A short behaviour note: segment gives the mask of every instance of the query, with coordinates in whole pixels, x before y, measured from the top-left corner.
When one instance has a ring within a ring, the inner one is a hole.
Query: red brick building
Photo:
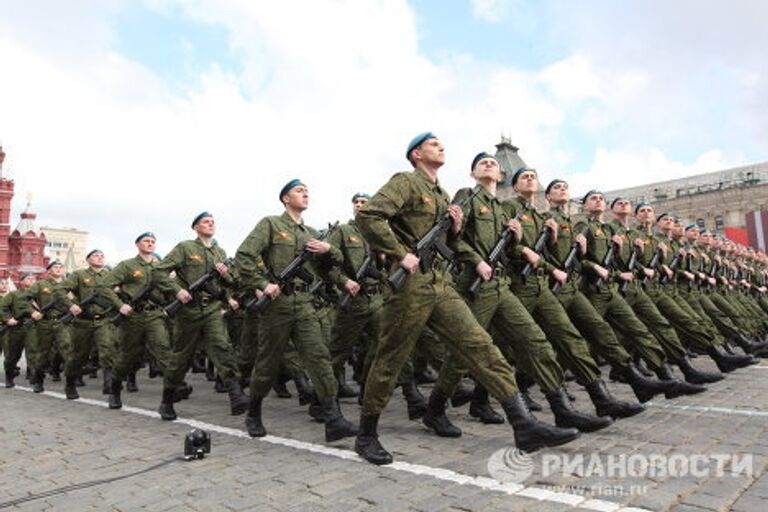
[[[25,273],[44,274],[47,263],[44,251],[46,241],[45,236],[36,225],[36,214],[32,211],[29,201],[25,210],[21,215],[21,220],[12,232],[10,223],[11,205],[14,194],[14,181],[7,178],[3,171],[3,163],[6,155],[0,145],[0,278],[4,279],[11,278],[14,282],[18,282],[20,275]]]

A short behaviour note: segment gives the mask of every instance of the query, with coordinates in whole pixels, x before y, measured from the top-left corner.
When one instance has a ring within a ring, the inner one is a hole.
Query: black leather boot
[[[327,397],[321,400],[326,419],[325,424],[325,438],[326,442],[333,442],[348,437],[353,437],[358,435],[358,429],[344,417],[340,409],[337,397]]]
[[[513,428],[516,447],[520,450],[526,452],[532,452],[544,447],[558,446],[574,440],[579,437],[579,430],[572,428],[561,428],[544,423],[535,418],[525,405],[520,394],[517,393],[500,402],[509,422]]]
[[[224,393],[228,392],[228,388],[224,383],[220,376],[220,375],[217,374],[215,379],[214,390],[217,393]],[[238,384],[240,384],[239,382],[238,380]]]
[[[585,387],[595,407],[598,416],[609,416],[613,419],[630,417],[642,412],[645,408],[639,403],[634,403],[617,400],[611,395],[602,379],[586,385]]]
[[[472,398],[474,392],[473,387],[469,385],[464,380],[460,381],[451,397],[451,406],[455,408],[460,407],[470,402]]]
[[[174,388],[170,387],[164,387],[163,389],[161,403],[159,407],[158,411],[162,419],[167,421],[171,421],[177,419],[177,415],[174,409],[173,403],[174,393]]]
[[[252,437],[263,437],[267,434],[262,422],[262,398],[253,396],[250,400],[247,414],[245,418],[245,423],[248,434]]]
[[[79,398],[79,394],[77,390],[76,383],[77,378],[75,377],[65,376],[65,392],[66,398],[71,400]]]
[[[272,388],[275,392],[278,398],[286,399],[288,398],[292,398],[292,395],[286,386],[286,382],[279,378],[278,378],[273,385]]]
[[[109,395],[111,391],[112,381],[113,374],[111,368],[104,368],[102,374],[103,374],[103,378],[102,395]]]
[[[382,446],[378,439],[377,427],[379,418],[379,415],[361,413],[360,420],[360,431],[355,442],[355,450],[364,460],[377,465],[384,465],[392,463],[393,459],[391,454]]]
[[[179,385],[173,389],[173,403],[177,403],[183,400],[188,399],[191,394],[193,390],[192,386],[185,382],[183,382]]]
[[[244,393],[240,384],[237,380],[232,380],[229,384],[228,389],[229,399],[230,401],[231,415],[237,415],[244,414],[248,409],[250,401],[249,397]]]
[[[38,369],[33,369],[33,373],[34,381],[32,382],[33,386],[33,393],[41,393],[44,391],[44,387],[45,371]]]
[[[401,385],[403,396],[407,403],[407,409],[409,420],[415,420],[423,417],[427,408],[427,401],[418,388],[414,379],[409,382]]]
[[[686,357],[683,357],[675,361],[683,374],[686,381],[695,384],[704,384],[721,381],[724,377],[721,373],[714,373],[702,371],[694,367]]]
[[[707,352],[708,354],[716,364],[719,370],[724,373],[728,373],[740,368],[742,368],[753,364],[753,360],[752,357],[745,355],[728,354],[722,347],[713,345],[708,348]]]
[[[560,389],[552,393],[548,393],[546,397],[555,416],[555,423],[557,427],[566,428],[571,427],[583,432],[593,432],[607,427],[613,423],[610,418],[592,416],[578,411],[571,408],[570,402],[564,390]]]
[[[299,405],[303,406],[311,403],[315,396],[315,391],[312,385],[302,373],[301,373],[293,378],[299,397]]]
[[[485,424],[504,424],[504,418],[493,409],[490,403],[487,390],[481,383],[476,383],[472,399],[470,403],[469,412],[470,416],[478,419]]]
[[[533,399],[528,391],[524,391],[526,392],[521,392],[522,398],[525,404],[529,411],[542,411],[543,407],[537,402]]]
[[[108,405],[109,409],[121,409],[122,405],[121,394],[122,386],[121,382],[113,377],[111,388],[111,392],[108,397]]]
[[[706,390],[707,388],[698,384],[692,384],[676,379],[672,370],[665,362],[656,372],[660,380],[669,383],[673,383],[672,388],[665,392],[665,397],[669,399],[685,395],[691,395],[700,393]]]
[[[130,372],[127,377],[126,387],[126,391],[130,393],[138,392],[138,387],[136,381],[136,372]]]
[[[631,386],[635,395],[641,403],[645,403],[658,394],[667,392],[672,386],[668,383],[645,377],[637,368],[634,363],[629,363],[627,367],[616,370],[622,373],[626,382]]]
[[[337,394],[337,398],[354,398],[358,396],[358,392],[353,388],[347,384],[343,368],[340,373],[337,374],[338,389]]]
[[[462,431],[450,422],[445,412],[447,399],[439,389],[434,389],[430,395],[425,413],[422,420],[424,424],[435,432],[438,436],[456,438],[462,436]]]

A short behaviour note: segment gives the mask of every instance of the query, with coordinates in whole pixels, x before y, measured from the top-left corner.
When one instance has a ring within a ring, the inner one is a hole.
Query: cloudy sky
[[[596,187],[606,190],[768,160],[768,30],[768,2],[687,0],[667,1],[367,0],[47,0],[0,0],[0,140],[8,154],[4,172],[17,182],[12,225],[31,191],[41,224],[77,227],[91,232],[91,243],[106,250],[111,261],[132,255],[134,235],[147,229],[157,232],[161,253],[191,234],[188,223],[199,210],[214,211],[219,225],[218,241],[231,253],[261,216],[279,213],[278,190],[290,178],[302,177],[313,195],[306,220],[316,226],[349,216],[351,194],[378,189],[393,172],[409,169],[403,155],[408,140],[419,131],[434,130],[446,143],[447,161],[440,178],[450,192],[468,184],[468,166],[475,152],[492,149],[502,133],[511,137],[528,164],[538,168],[543,180],[567,176],[576,192]]]

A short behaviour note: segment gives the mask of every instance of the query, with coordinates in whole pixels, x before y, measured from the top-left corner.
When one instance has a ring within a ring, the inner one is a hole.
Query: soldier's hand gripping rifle
[[[314,277],[310,272],[303,268],[304,265],[309,259],[313,253],[305,246],[299,254],[284,268],[279,273],[276,278],[276,284],[282,289],[291,282],[294,278],[298,278],[309,284],[314,281]],[[273,300],[271,296],[265,293],[259,298],[253,297],[245,306],[248,312],[260,314],[263,313]],[[338,227],[339,221],[329,225],[328,229],[321,235],[316,240],[323,241]]]
[[[670,263],[669,268],[673,275],[680,263],[682,257],[678,252]],[[666,273],[661,277],[660,282],[661,284],[665,284],[669,282],[672,278]]]
[[[212,288],[212,281],[220,275],[215,266],[206,273],[201,276],[187,287],[187,291],[192,295],[200,291],[207,291],[213,295],[214,295]],[[163,308],[166,314],[170,317],[174,316],[181,308],[185,304],[178,299],[176,299]],[[234,261],[230,258],[229,258],[222,263],[228,267],[234,266]]]
[[[540,233],[538,237],[533,246],[533,251],[540,255],[546,245],[549,241],[551,236],[551,231],[546,225]],[[520,273],[521,277],[524,283],[533,270],[533,263],[527,262],[524,267]]]
[[[33,307],[45,317],[45,314],[53,309],[61,311],[62,313],[66,313],[66,310],[60,302],[59,300],[52,300],[40,309],[33,303]],[[36,321],[30,317],[25,320],[23,326],[28,326]]]
[[[654,255],[647,268],[651,269],[655,272],[659,273],[661,268],[660,262],[663,255],[663,250],[659,247]],[[646,283],[652,279],[646,274],[644,277],[643,282]]]
[[[600,265],[609,272],[614,260],[616,244],[614,241],[610,246],[603,259]],[[602,288],[606,285],[606,280],[601,277],[598,277],[595,284],[598,288]]]
[[[634,246],[627,264],[627,272],[634,274],[634,270],[637,265],[638,251],[639,253],[640,247]],[[631,281],[627,280],[621,283],[620,287],[620,291],[622,295],[626,295],[629,285]]]
[[[127,303],[133,308],[137,307],[137,306],[148,298],[154,287],[151,282],[143,287],[130,297]],[[118,311],[110,320],[112,324],[116,327],[120,325],[126,317],[125,315]]]
[[[486,261],[487,264],[493,269],[495,269],[498,262],[506,259],[506,250],[509,245],[515,236],[514,232],[507,228],[506,227],[503,233],[491,251]],[[484,280],[479,274],[468,288],[469,297],[473,300],[475,299],[481,285]]]
[[[446,211],[429,231],[419,240],[415,244],[411,252],[419,258],[419,265],[422,272],[428,272],[432,266],[433,254],[435,250],[449,262],[454,258],[454,251],[445,245],[440,238],[452,226],[452,219],[449,212]],[[402,289],[408,276],[408,272],[400,265],[388,278],[387,280],[393,292],[396,293]],[[473,189],[471,194],[457,203],[453,203],[463,209],[483,188],[479,185]]]
[[[101,296],[99,292],[94,292],[81,301],[78,306],[83,312],[88,306],[96,304],[106,308],[110,307],[112,305],[106,299]],[[69,311],[65,315],[61,317],[60,322],[64,324],[69,324],[77,317]]]
[[[578,260],[578,256],[580,251],[580,243],[574,238],[564,261],[562,270],[568,275],[575,266]],[[557,293],[562,286],[560,281],[555,280],[551,288],[552,293]],[[580,233],[584,238],[589,234],[589,226],[585,226]]]
[[[376,258],[373,252],[369,251],[365,258],[356,271],[354,281],[358,283],[361,287],[361,292],[364,285],[365,278],[381,279],[381,274],[375,267]],[[352,296],[347,290],[344,296],[339,303],[341,310],[347,310]]]

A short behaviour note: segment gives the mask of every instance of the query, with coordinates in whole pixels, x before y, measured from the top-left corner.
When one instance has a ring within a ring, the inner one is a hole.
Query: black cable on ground
[[[32,501],[50,497],[72,491],[79,490],[99,485],[106,484],[144,474],[177,461],[183,461],[183,458],[174,457],[174,458],[163,461],[144,469],[135,472],[114,477],[96,480],[74,484],[27,496],[0,503],[0,509],[7,508]]]

